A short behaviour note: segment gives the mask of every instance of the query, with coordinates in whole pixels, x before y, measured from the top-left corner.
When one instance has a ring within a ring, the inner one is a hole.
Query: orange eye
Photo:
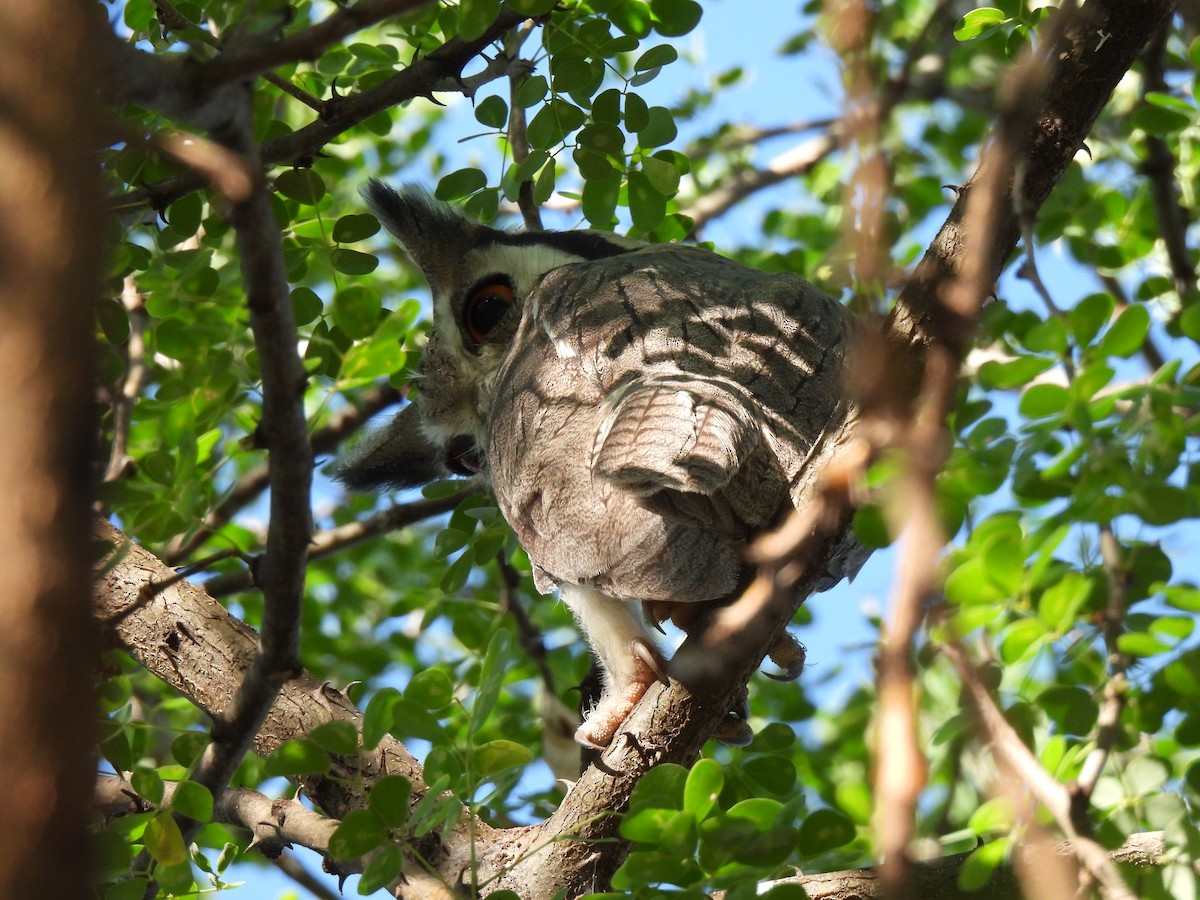
[[[512,285],[505,279],[493,276],[473,289],[464,306],[462,316],[462,328],[468,348],[472,350],[478,349],[503,320],[514,303],[514,295]]]

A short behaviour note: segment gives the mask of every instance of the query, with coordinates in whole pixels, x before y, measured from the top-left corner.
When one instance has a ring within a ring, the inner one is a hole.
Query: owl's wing
[[[608,412],[601,426],[594,468],[598,475],[638,497],[643,505],[668,519],[707,529],[738,541],[773,521],[787,496],[786,480],[766,439],[754,406],[733,386],[714,379],[675,375],[653,380],[638,380],[607,400]]]
[[[602,422],[594,466],[597,473],[641,496],[664,490],[710,495],[728,486],[760,441],[761,425],[742,397],[717,381],[685,376],[669,376],[664,378],[636,380],[619,389],[605,401],[607,412]]]

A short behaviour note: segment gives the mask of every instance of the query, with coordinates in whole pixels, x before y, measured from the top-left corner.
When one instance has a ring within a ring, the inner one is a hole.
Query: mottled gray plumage
[[[734,593],[743,574],[743,551],[749,539],[788,515],[811,474],[806,465],[818,444],[838,427],[847,412],[841,383],[848,319],[842,307],[796,275],[761,273],[697,248],[642,244],[594,232],[508,234],[470,222],[417,192],[398,194],[375,182],[366,191],[368,201],[432,284],[435,314],[414,403],[343,466],[346,480],[357,485],[423,483],[440,469],[479,468],[534,565],[535,585],[546,594],[558,588],[584,629],[606,672],[605,695],[576,735],[584,744],[605,745],[651,680],[663,677],[663,664],[642,621],[639,601],[666,618],[675,605],[724,599]],[[512,308],[498,306],[509,286]]]

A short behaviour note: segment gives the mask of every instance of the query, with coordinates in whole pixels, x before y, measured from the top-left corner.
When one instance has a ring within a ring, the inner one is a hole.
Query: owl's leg
[[[636,605],[612,597],[589,588],[563,584],[560,596],[573,613],[602,666],[605,682],[600,700],[575,733],[576,740],[583,745],[599,749],[608,746],[619,727],[651,684],[656,681],[666,682],[665,663],[650,636]]]

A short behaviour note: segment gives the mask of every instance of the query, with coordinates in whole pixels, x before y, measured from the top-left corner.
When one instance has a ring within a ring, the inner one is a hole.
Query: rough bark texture
[[[0,755],[11,777],[0,827],[0,897],[83,897],[89,891],[86,867],[61,864],[64,850],[77,857],[85,846],[84,825],[93,772],[90,688],[92,644],[88,612],[89,468],[95,431],[91,407],[90,334],[99,252],[100,204],[89,89],[94,4],[85,0],[25,0],[0,6],[0,210],[0,416],[6,435],[0,443],[0,497],[5,498],[0,537]]]

